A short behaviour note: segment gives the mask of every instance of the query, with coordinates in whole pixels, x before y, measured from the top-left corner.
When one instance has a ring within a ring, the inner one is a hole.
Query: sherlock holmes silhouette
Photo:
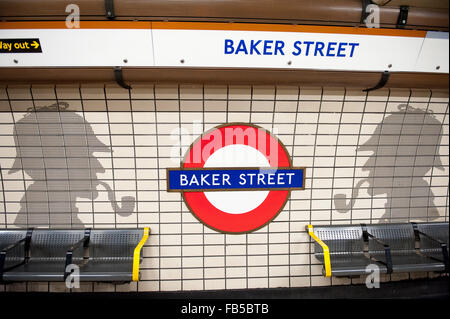
[[[368,177],[359,181],[353,189],[352,197],[348,204],[346,194],[338,194],[334,196],[335,209],[341,213],[346,213],[352,209],[358,196],[359,190],[364,183],[368,184],[367,192],[371,196],[386,194],[385,214],[380,218],[385,222],[406,221],[410,219],[425,219],[432,220],[440,216],[434,202],[434,195],[425,174],[433,168],[444,170],[439,154],[439,149],[442,133],[442,125],[430,111],[414,108],[408,105],[400,104],[397,111],[385,117],[383,121],[377,126],[373,134],[368,141],[358,147],[356,151],[369,151],[373,152],[361,169],[370,173]]]
[[[122,198],[123,203],[121,207],[116,203],[114,192],[107,183],[99,180],[96,175],[105,171],[101,164],[93,154],[95,152],[111,152],[110,148],[101,142],[95,135],[90,124],[75,112],[67,110],[69,104],[65,102],[61,102],[48,106],[42,107],[36,110],[29,109],[27,114],[14,124],[14,137],[17,155],[9,174],[22,170],[32,178],[32,183],[26,188],[17,217],[13,224],[22,227],[70,227],[82,226],[83,222],[78,217],[77,198],[95,200],[98,196],[97,186],[101,185],[108,191],[108,197],[115,212],[123,216],[127,216],[133,212],[135,204],[135,197],[127,196]]]

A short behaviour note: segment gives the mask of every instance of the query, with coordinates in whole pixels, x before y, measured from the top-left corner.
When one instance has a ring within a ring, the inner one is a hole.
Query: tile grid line
[[[37,133],[39,137],[39,140],[41,148],[41,152],[43,155],[42,150],[43,145],[39,121],[36,120],[37,128]],[[47,191],[47,211],[49,212],[48,217],[48,224],[50,227],[51,223],[50,218],[51,217],[49,203],[50,205],[50,201],[49,196]],[[44,173],[44,180],[47,190],[48,188],[48,180],[46,166],[45,161],[43,161]],[[33,97],[32,87],[30,85],[29,90],[32,98],[33,110],[35,112],[34,116],[36,116],[36,106]],[[28,221],[30,217],[28,215]],[[28,207],[28,202],[26,204]]]
[[[26,181],[25,174],[23,169],[23,160],[21,154],[22,154],[20,145],[19,144],[16,150],[16,157],[14,158],[18,158],[20,161],[20,169],[23,180],[23,187],[25,204],[26,218],[27,221],[25,225],[21,225],[27,227],[28,225],[29,210],[27,205],[28,199],[27,193],[24,191],[27,189],[26,185]],[[14,121],[16,120],[15,119],[10,100],[9,99],[9,93],[7,89],[6,92],[8,98],[10,109],[10,114],[13,120]],[[15,130],[13,133],[14,138],[18,139],[17,138],[17,133]],[[5,203],[6,205],[6,201],[5,199]]]
[[[433,162],[431,169],[430,176],[430,186],[428,190],[428,199],[430,196],[432,185],[433,174],[435,165],[434,166],[436,159],[436,153],[438,153],[437,146],[438,143],[436,143]],[[441,124],[441,129],[440,131],[442,135],[443,133],[443,126],[445,122],[445,118],[449,116],[448,115],[449,104],[447,104],[446,111],[443,120]],[[427,219],[428,221],[429,208],[428,206],[427,213]],[[448,205],[446,205],[445,210],[447,213],[448,211]],[[429,206],[430,204],[429,198],[426,205]],[[446,201],[448,204],[448,198],[447,196]],[[450,181],[449,184],[448,189],[450,189]],[[449,216],[447,215],[446,215],[447,217]]]
[[[183,255],[184,257],[183,246],[183,236],[184,238],[183,229],[183,201],[181,197],[181,195],[179,199],[180,209],[180,251],[181,261],[180,259],[181,268],[180,272],[181,280],[180,278],[181,284],[181,291],[185,290],[184,289],[184,279],[183,281],[184,275],[184,260]],[[181,147],[182,143],[182,137],[181,114],[181,104],[180,100],[181,96],[180,91],[180,86],[181,85],[177,84],[177,94],[178,100],[177,98],[178,110],[178,118],[179,140],[179,154],[180,158],[183,158],[182,149]],[[155,124],[158,125],[158,123]]]
[[[378,136],[375,154],[376,155],[374,161],[374,169],[376,169],[377,165],[377,161],[379,157],[378,155],[379,151],[379,147],[381,136],[381,132],[383,128],[383,124],[381,124],[380,135]],[[383,119],[381,123],[384,123],[384,119],[386,118],[386,112],[390,95],[391,91],[389,89],[388,94],[388,98],[387,98],[383,114]],[[374,200],[372,195],[370,202],[371,200],[370,213],[370,223],[372,223],[373,219],[373,202]],[[369,186],[367,190],[372,189],[372,193],[375,188],[375,173],[374,175],[373,173],[374,177],[372,177],[372,187]],[[409,95],[411,95],[411,91],[409,91]],[[359,147],[359,142],[358,145]]]
[[[205,228],[206,226],[202,224],[201,226],[202,234],[202,288],[204,291],[206,286],[206,282],[205,278],[206,276],[205,269],[205,255],[206,257],[205,250]],[[202,85],[202,132],[206,132],[205,125],[205,92],[204,85]]]
[[[88,163],[89,170],[90,186],[90,192],[92,200],[91,201],[92,221],[92,227],[95,227],[95,208],[94,201],[93,188],[92,179],[93,181],[92,175],[92,171],[91,162],[89,158]],[[78,90],[80,97],[80,102],[82,110],[82,115],[83,123],[85,134],[85,141],[87,146],[89,147],[88,137],[86,124],[87,122],[86,117],[83,100],[81,92],[81,85],[78,86]]]
[[[357,150],[355,151],[354,158],[353,170],[352,179],[352,192],[355,187],[355,183],[356,167],[358,155]],[[356,147],[357,147],[357,149],[360,144],[361,131],[363,126],[363,121],[361,121],[359,128],[358,131]],[[364,103],[364,107],[362,111],[361,118],[361,120],[362,120],[364,119],[365,111],[367,103],[367,99],[369,95],[369,92],[366,92],[366,97]],[[351,205],[350,208],[350,220],[353,220],[353,205]],[[353,195],[351,200],[352,202],[353,200]]]
[[[292,286],[292,281],[291,279],[292,275],[291,244],[291,237],[292,215],[292,202],[289,198],[288,215],[289,222],[288,225],[288,257],[289,271],[288,276],[289,274],[289,280],[288,287],[291,288]],[[295,154],[295,147],[294,149],[296,135],[297,123],[299,111],[300,98],[301,90],[300,86],[297,86],[297,91],[298,89],[296,108],[294,123],[293,138],[293,143],[291,151],[292,161],[292,165],[295,166],[294,162]]]
[[[430,93],[427,105],[423,119],[423,120],[420,127],[420,131],[418,135],[418,138],[415,150],[414,155],[413,169],[415,170],[416,164],[417,155],[419,147],[421,134],[425,125],[426,115],[428,112],[429,107],[429,103],[432,97],[432,92],[430,89]],[[411,174],[410,185],[409,198],[412,198],[413,185],[414,179],[414,174]],[[411,201],[409,201],[408,210],[408,221],[411,221]],[[429,205],[428,200],[429,202],[429,194],[428,192],[428,197],[427,206]],[[427,210],[427,216],[428,214],[428,208]],[[430,188],[431,186],[431,181],[430,183]],[[433,163],[434,165],[434,161],[433,159]]]
[[[317,143],[317,135],[319,127],[321,113],[320,112],[322,106],[323,92],[323,88],[321,88],[321,96],[318,113],[317,114],[316,126],[315,130],[314,145],[318,144]],[[313,245],[312,239],[310,237],[309,239],[309,261],[310,259],[309,266],[309,276],[310,274],[309,283],[310,288],[312,285],[312,262],[313,254],[311,249]],[[309,220],[308,224],[312,224],[312,210],[313,212],[312,205],[313,200],[312,195],[312,191],[311,192],[309,200],[309,209],[310,211],[309,216]],[[313,160],[311,170],[310,184],[311,190],[312,190],[313,181],[314,179],[314,175],[315,169],[314,160]],[[313,159],[315,158],[316,147],[313,150]],[[307,178],[306,180],[305,178],[305,184],[306,182]]]
[[[344,87],[344,92],[341,111],[339,113],[339,124],[338,122],[339,128],[336,137],[336,142],[334,148],[334,153],[333,166],[332,164],[333,169],[332,173],[333,179],[331,183],[331,187],[330,206],[330,221],[332,225],[333,223],[333,201],[334,189],[335,191],[334,185],[336,170],[336,160],[338,156],[337,152],[338,148],[338,144],[340,133],[340,128],[341,130],[340,124],[342,120],[342,117],[345,99],[347,91]]]
[[[397,151],[400,145],[400,141],[402,134],[404,126],[404,124],[409,105],[409,101],[411,96],[411,90],[410,93],[407,104],[406,103],[407,106],[404,113],[403,112],[402,122],[400,128],[400,132],[398,138],[397,145]],[[392,201],[387,203],[391,204],[390,205],[390,207],[385,207],[389,209],[389,219],[392,219],[392,207],[393,209]],[[397,165],[396,167],[397,159],[395,156],[394,164],[393,173],[395,177],[395,171],[397,167]],[[394,189],[394,178],[392,178],[392,181],[390,189],[391,189],[392,193]]]
[[[92,171],[91,162],[89,158],[88,163],[89,168],[90,188],[90,192],[92,200],[91,200],[92,222],[92,227],[94,228],[96,224],[95,215],[94,195],[93,194],[92,173]],[[88,139],[87,128],[86,124],[87,122],[84,104],[83,97],[81,91],[81,85],[78,85],[78,90],[80,98],[80,102],[82,110],[82,116],[84,129],[85,133],[85,137],[86,145],[89,145]],[[90,291],[93,292],[94,290],[94,283],[90,283]]]
[[[270,223],[268,223],[266,233],[267,231],[267,287],[270,287],[270,273],[271,269],[270,256],[271,247],[270,234]],[[275,112],[276,112],[277,100],[277,95],[278,91],[276,86],[275,88],[273,102],[272,119],[270,133],[271,131],[274,135],[278,132],[274,132]]]
[[[160,229],[161,221],[161,196],[160,191],[161,193],[160,182],[161,184],[160,176],[159,153],[159,147],[158,138],[156,138],[156,152],[158,157],[156,161],[158,182],[157,185],[158,193],[157,191],[158,204],[157,202],[158,208],[158,240],[158,272],[157,270],[158,276],[158,291],[161,291],[161,260],[162,262],[161,253],[161,233]],[[155,133],[158,137],[158,124],[157,126],[158,120],[157,110],[156,95],[156,90],[153,84],[153,95],[155,99],[155,106],[154,111],[155,121],[154,126],[155,124]]]
[[[56,101],[58,117],[60,122],[60,127],[62,134],[62,140],[63,144],[62,148],[64,153],[65,160],[65,164],[67,171],[67,176],[69,180],[67,184],[68,185],[69,199],[68,197],[70,208],[70,227],[73,228],[73,219],[74,215],[72,201],[71,195],[72,193],[70,183],[70,174],[69,167],[67,159],[68,158],[66,149],[67,149],[64,131],[63,126],[61,119],[61,114],[60,110],[58,97],[56,91],[56,87],[55,85],[54,90]],[[37,112],[36,115],[37,117]]]

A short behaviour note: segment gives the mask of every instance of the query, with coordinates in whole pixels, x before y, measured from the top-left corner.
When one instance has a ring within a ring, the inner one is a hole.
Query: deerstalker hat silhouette
[[[34,147],[41,147],[43,157],[51,156],[51,149],[48,154],[44,150],[45,147],[58,149],[59,148],[73,147],[82,154],[89,156],[94,152],[111,152],[111,148],[99,140],[94,133],[90,124],[81,116],[75,112],[67,110],[69,104],[66,102],[59,102],[49,106],[39,107],[35,112],[33,108],[28,108],[28,113],[14,125],[14,139],[17,150],[17,156],[8,174],[16,172],[22,169],[26,170],[28,167],[22,167],[22,157],[36,157]],[[68,156],[77,156],[77,154],[65,154]]]
[[[370,138],[363,144],[358,147],[356,151],[373,151],[375,156],[381,146],[387,145],[392,146],[399,145],[397,146],[411,145],[422,151],[430,155],[430,165],[441,170],[444,170],[438,151],[442,136],[441,131],[442,123],[437,120],[431,111],[414,108],[405,104],[401,104],[397,106],[399,111],[386,116],[382,122],[378,125]],[[416,138],[414,143],[401,141],[401,138],[408,135],[411,139]]]

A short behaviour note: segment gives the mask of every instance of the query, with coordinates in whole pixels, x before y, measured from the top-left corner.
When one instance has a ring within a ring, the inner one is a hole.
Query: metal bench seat
[[[367,274],[366,267],[375,263],[381,273],[428,271],[448,271],[448,223],[393,223],[389,224],[357,225],[307,226],[308,233],[315,241],[315,256],[324,266],[324,276],[355,276]]]
[[[108,281],[112,277],[117,281],[131,281],[133,276],[133,269],[134,251],[143,236],[142,230],[138,229],[117,229],[113,232],[106,230],[99,229],[97,230],[92,230],[90,236],[90,241],[88,247],[88,261],[80,265],[80,281]],[[139,263],[142,261],[142,256],[140,256]]]
[[[333,256],[331,264],[331,272],[333,276],[357,276],[362,275],[366,273],[366,269],[370,264],[374,264],[374,262],[365,256],[354,256],[351,258],[347,258],[343,259]],[[388,271],[384,265],[378,264],[379,268],[380,268],[380,272],[386,273]]]
[[[420,271],[431,272],[436,271],[434,272],[444,271],[445,267],[443,263],[423,256],[417,255],[409,254],[407,255],[402,255],[392,256],[392,268],[393,272],[413,272]]]
[[[75,265],[78,270],[77,274],[81,281],[127,282],[139,280],[139,265],[143,259],[140,252],[148,236],[149,228],[142,229],[51,229],[17,230],[0,230],[0,281],[4,282],[27,281],[63,281],[71,274],[71,266]]]
[[[381,249],[375,238],[388,245],[390,249],[390,253],[392,268],[392,272],[404,272],[427,271],[443,271],[445,267],[443,262],[438,260],[434,260],[425,256],[418,254],[416,247],[416,234],[412,223],[394,223],[390,224],[384,224],[363,226],[371,236],[369,239],[369,254],[374,258],[382,261],[387,264],[386,257],[386,251]],[[419,240],[418,244],[424,243]]]
[[[22,258],[21,264],[3,272],[3,281],[60,281],[64,279],[64,275],[66,256],[66,252],[72,245],[83,237],[84,230],[58,230],[36,229],[31,232],[31,237],[28,243],[27,251],[23,250],[20,254]],[[6,258],[6,262],[10,262],[10,258]]]
[[[6,271],[3,275],[3,281],[7,282],[12,281],[22,282],[25,281],[64,281],[65,260],[33,260],[29,262],[15,268],[9,271]]]
[[[310,235],[316,235],[315,248],[315,257],[324,264],[325,262],[324,244],[327,247],[329,255],[329,269],[332,271],[327,275],[337,276],[356,276],[364,274],[367,266],[376,262],[371,260],[368,255],[364,253],[364,245],[363,232],[361,227],[357,225],[347,225],[339,226],[335,225],[327,226],[317,226],[313,228],[310,224],[308,230]],[[382,264],[378,264],[380,268],[386,269]],[[326,276],[326,266],[323,270]]]
[[[94,281],[98,282],[109,281],[112,276],[114,277],[115,281],[132,281],[132,273],[133,263],[132,259],[126,260],[89,260],[89,262],[85,264],[80,265],[80,281]]]

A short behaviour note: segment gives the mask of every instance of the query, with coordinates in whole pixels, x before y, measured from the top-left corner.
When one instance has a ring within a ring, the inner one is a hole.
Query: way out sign
[[[196,218],[210,228],[225,233],[247,233],[263,227],[271,221],[281,212],[293,190],[302,190],[305,186],[305,168],[292,166],[291,158],[281,141],[265,129],[254,125],[243,123],[232,123],[219,126],[203,134],[189,148],[179,168],[167,168],[167,191],[172,192],[181,192],[187,206]]]
[[[42,49],[39,38],[29,38],[27,39],[0,39],[0,53],[42,53]]]

